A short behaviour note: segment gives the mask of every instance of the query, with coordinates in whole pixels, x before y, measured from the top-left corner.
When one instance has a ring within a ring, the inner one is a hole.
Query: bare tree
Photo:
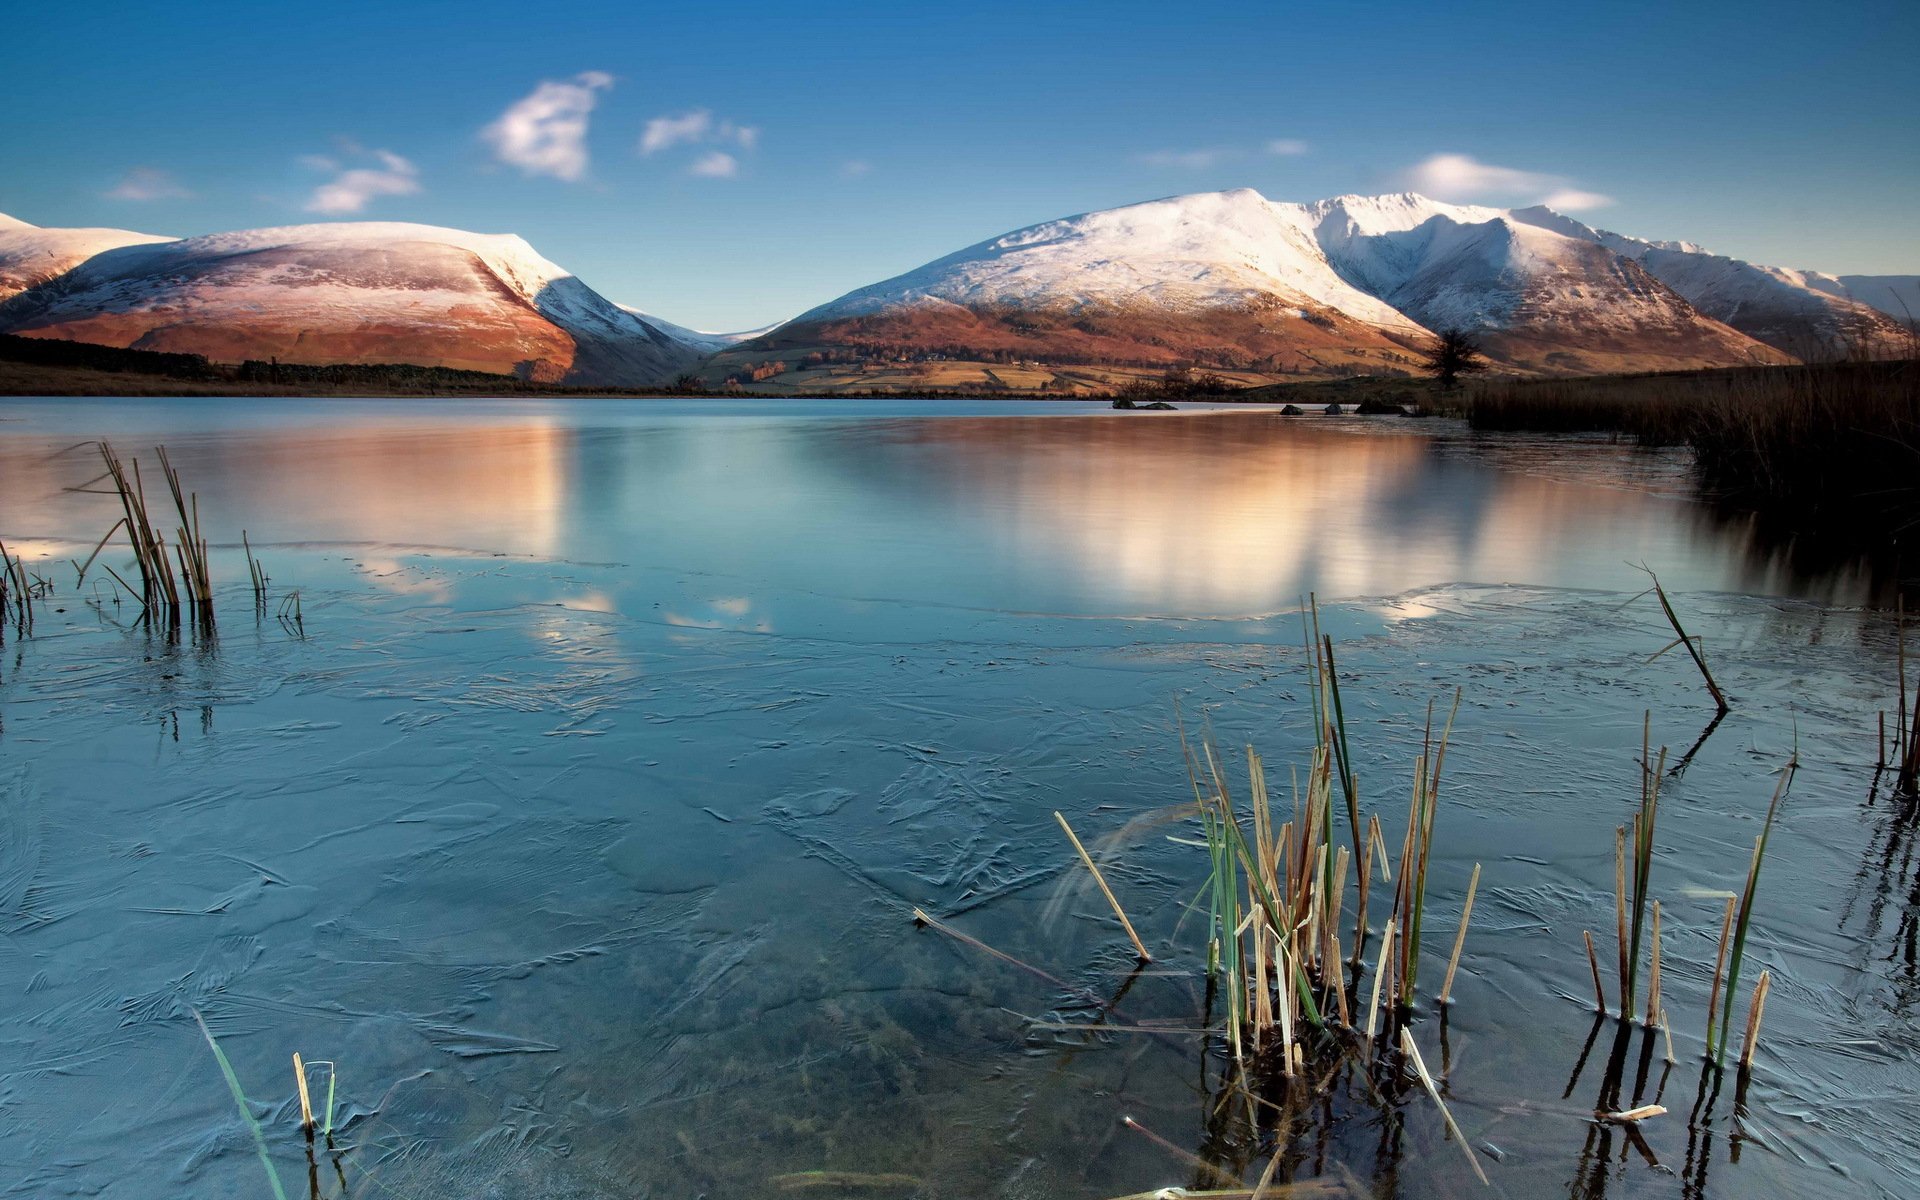
[[[1489,365],[1474,334],[1458,328],[1449,328],[1439,333],[1437,342],[1424,353],[1419,365],[1421,370],[1437,379],[1443,389],[1450,390],[1458,386],[1461,376],[1486,371]]]

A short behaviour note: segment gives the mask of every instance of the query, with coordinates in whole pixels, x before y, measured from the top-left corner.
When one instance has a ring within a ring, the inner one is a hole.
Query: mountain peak
[[[0,213],[0,231],[32,229],[36,227],[27,222],[18,219],[4,213]]]

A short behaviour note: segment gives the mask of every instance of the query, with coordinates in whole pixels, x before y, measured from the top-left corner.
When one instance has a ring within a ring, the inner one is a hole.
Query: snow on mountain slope
[[[1039,224],[974,245],[902,275],[856,291],[802,315],[796,322],[865,315],[926,301],[943,301],[968,307],[1065,308],[1150,306],[1178,312],[1272,298],[1339,311],[1364,322],[1411,334],[1422,332],[1400,313],[1347,283],[1334,271],[1316,243],[1302,206],[1272,203],[1251,189],[1168,198]]]
[[[1490,351],[1518,366],[1548,370],[1601,370],[1726,365],[1781,357],[1692,308],[1638,265],[1588,241],[1517,220],[1503,210],[1441,203],[1418,195],[1344,196],[1311,204],[1278,203],[1245,189],[1175,197],[1031,226],[981,243],[818,307],[740,353],[846,346],[879,353],[1129,362],[1178,361],[1320,373],[1407,367],[1407,349],[1443,326],[1486,330]]]
[[[1920,275],[1843,275],[1837,277],[1848,298],[1868,305],[1891,317],[1904,326],[1920,321]]]
[[[1639,264],[1701,312],[1765,344],[1801,358],[1821,358],[1863,350],[1874,355],[1898,353],[1909,341],[1906,331],[1871,304],[1854,297],[1842,279],[1816,272],[1758,265],[1712,253],[1695,243],[1646,240],[1595,229],[1542,206],[1514,211],[1515,219],[1595,244]]]
[[[1708,366],[1778,359],[1743,335],[1702,314],[1636,264],[1591,241],[1499,209],[1442,204],[1413,194],[1372,197],[1346,196],[1310,205],[1319,242],[1342,275],[1427,327],[1478,330],[1493,355],[1526,367],[1586,370]]]
[[[60,276],[99,252],[123,246],[168,241],[165,237],[115,229],[41,228],[0,213],[0,301]]]
[[[786,322],[780,321],[753,330],[725,333],[719,333],[696,330],[674,323],[635,307],[621,304],[620,308],[680,341],[710,354],[773,332]]]
[[[0,331],[140,348],[200,353],[222,360],[275,357],[298,363],[411,363],[515,374],[545,381],[616,385],[655,383],[695,363],[704,352],[609,302],[519,238],[400,223],[337,223],[242,231],[105,251],[62,276],[0,304]]]

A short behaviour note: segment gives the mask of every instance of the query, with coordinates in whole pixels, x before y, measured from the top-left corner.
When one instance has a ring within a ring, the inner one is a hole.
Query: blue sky
[[[1639,236],[1684,238],[1754,261],[1848,273],[1920,273],[1920,124],[1911,68],[1920,52],[1920,4],[1287,4],[917,4],[381,3],[36,4],[7,0],[0,59],[9,113],[0,130],[0,210],[40,225],[105,225],[178,235],[329,219],[392,219],[517,234],[612,298],[703,329],[752,328],[1011,228],[1059,216],[1182,192],[1248,186],[1285,200],[1418,187],[1449,199],[1521,204],[1559,195],[1585,221]]]

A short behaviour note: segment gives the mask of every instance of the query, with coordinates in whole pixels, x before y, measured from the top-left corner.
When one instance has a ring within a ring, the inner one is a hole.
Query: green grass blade
[[[247,1100],[233,1069],[198,1010],[193,1009],[192,1014],[216,1059],[238,1109],[253,1138],[258,1155],[276,1200],[287,1200],[286,1194],[269,1154],[263,1132],[252,1114]]]

